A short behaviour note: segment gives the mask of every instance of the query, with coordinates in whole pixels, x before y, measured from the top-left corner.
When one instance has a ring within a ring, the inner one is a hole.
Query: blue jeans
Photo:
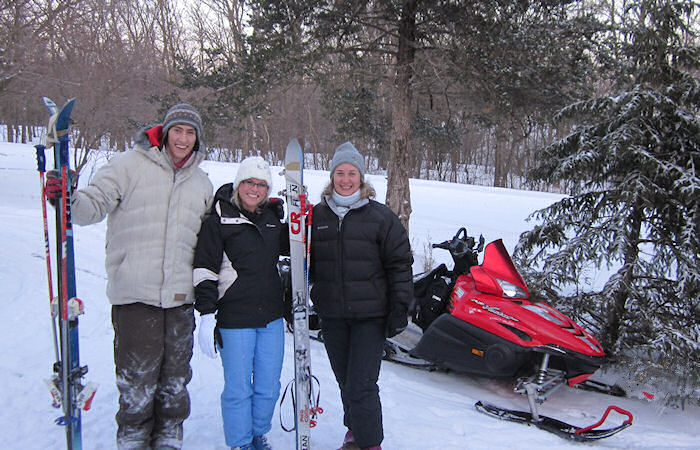
[[[280,381],[284,352],[284,323],[282,318],[269,323],[265,328],[233,329],[220,329],[223,346],[218,348],[222,361],[224,373],[224,387],[221,397],[221,406],[226,444],[232,447],[245,445],[251,443],[253,437],[265,434],[271,429],[272,418],[281,387]]]

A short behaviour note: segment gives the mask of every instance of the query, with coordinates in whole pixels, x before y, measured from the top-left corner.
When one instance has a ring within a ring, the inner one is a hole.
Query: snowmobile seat
[[[449,302],[449,294],[452,286],[452,282],[450,274],[445,264],[441,264],[429,272],[417,277],[414,281],[414,299],[409,311],[413,320],[424,332],[432,322],[432,321],[445,311]]]

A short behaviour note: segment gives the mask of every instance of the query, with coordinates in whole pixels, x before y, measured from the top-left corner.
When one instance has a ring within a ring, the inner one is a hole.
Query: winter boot
[[[360,450],[360,449],[355,443],[354,437],[352,431],[348,429],[348,430],[345,435],[344,439],[343,444],[338,450]]]
[[[344,445],[350,443],[354,443],[355,441],[354,436],[352,432],[349,428],[345,435],[343,443]]]
[[[355,442],[349,442],[344,444],[342,444],[344,445],[337,450],[363,450],[358,446],[357,446]]]
[[[343,446],[338,450],[382,450],[381,446],[376,446],[361,448],[354,442],[344,443]]]
[[[229,449],[234,450],[255,450],[255,448],[252,443],[241,446],[232,447]]]
[[[272,450],[272,447],[269,441],[265,435],[260,435],[262,436],[255,436],[253,439],[252,444],[255,450]]]

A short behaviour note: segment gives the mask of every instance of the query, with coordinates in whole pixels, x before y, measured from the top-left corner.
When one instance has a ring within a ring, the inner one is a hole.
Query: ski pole
[[[46,164],[45,149],[44,145],[39,144],[35,145],[37,162],[37,169],[39,173],[40,179],[42,213],[45,245],[45,252],[47,271],[49,302],[51,317],[55,358],[58,363],[60,359],[59,353],[56,320],[56,316],[53,310],[53,286],[49,236],[46,204],[45,179]]]
[[[305,279],[304,296],[305,294],[305,302],[308,308],[309,301],[310,265],[311,237],[313,210],[313,204],[308,202],[307,193],[300,194],[301,209],[302,213],[303,235],[306,256]],[[323,408],[319,406],[320,398],[320,383],[316,376],[313,376],[310,365],[308,369],[309,389],[308,389],[310,409],[310,419],[309,424],[311,428],[315,427],[317,423],[316,418],[323,413]],[[318,386],[318,392],[314,399],[313,380]]]
[[[308,274],[310,270],[310,262],[311,240],[312,223],[313,209],[313,204],[307,202],[307,208],[308,208],[306,224],[307,228],[307,235],[305,236],[307,243],[306,254],[307,258],[307,287],[308,285]]]
[[[312,223],[313,209],[313,204],[305,202],[307,209],[305,220],[305,227],[306,233],[304,237],[305,238],[306,254],[305,286],[307,299],[307,305],[308,303],[310,276],[310,262],[311,240]],[[306,200],[306,194],[304,194],[304,200]]]

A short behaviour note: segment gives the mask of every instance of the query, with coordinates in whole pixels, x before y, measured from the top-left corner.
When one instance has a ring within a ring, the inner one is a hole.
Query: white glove
[[[201,315],[200,326],[198,336],[198,340],[200,348],[205,355],[213,359],[216,359],[216,354],[214,334],[216,323],[215,315],[211,313],[209,314]]]

